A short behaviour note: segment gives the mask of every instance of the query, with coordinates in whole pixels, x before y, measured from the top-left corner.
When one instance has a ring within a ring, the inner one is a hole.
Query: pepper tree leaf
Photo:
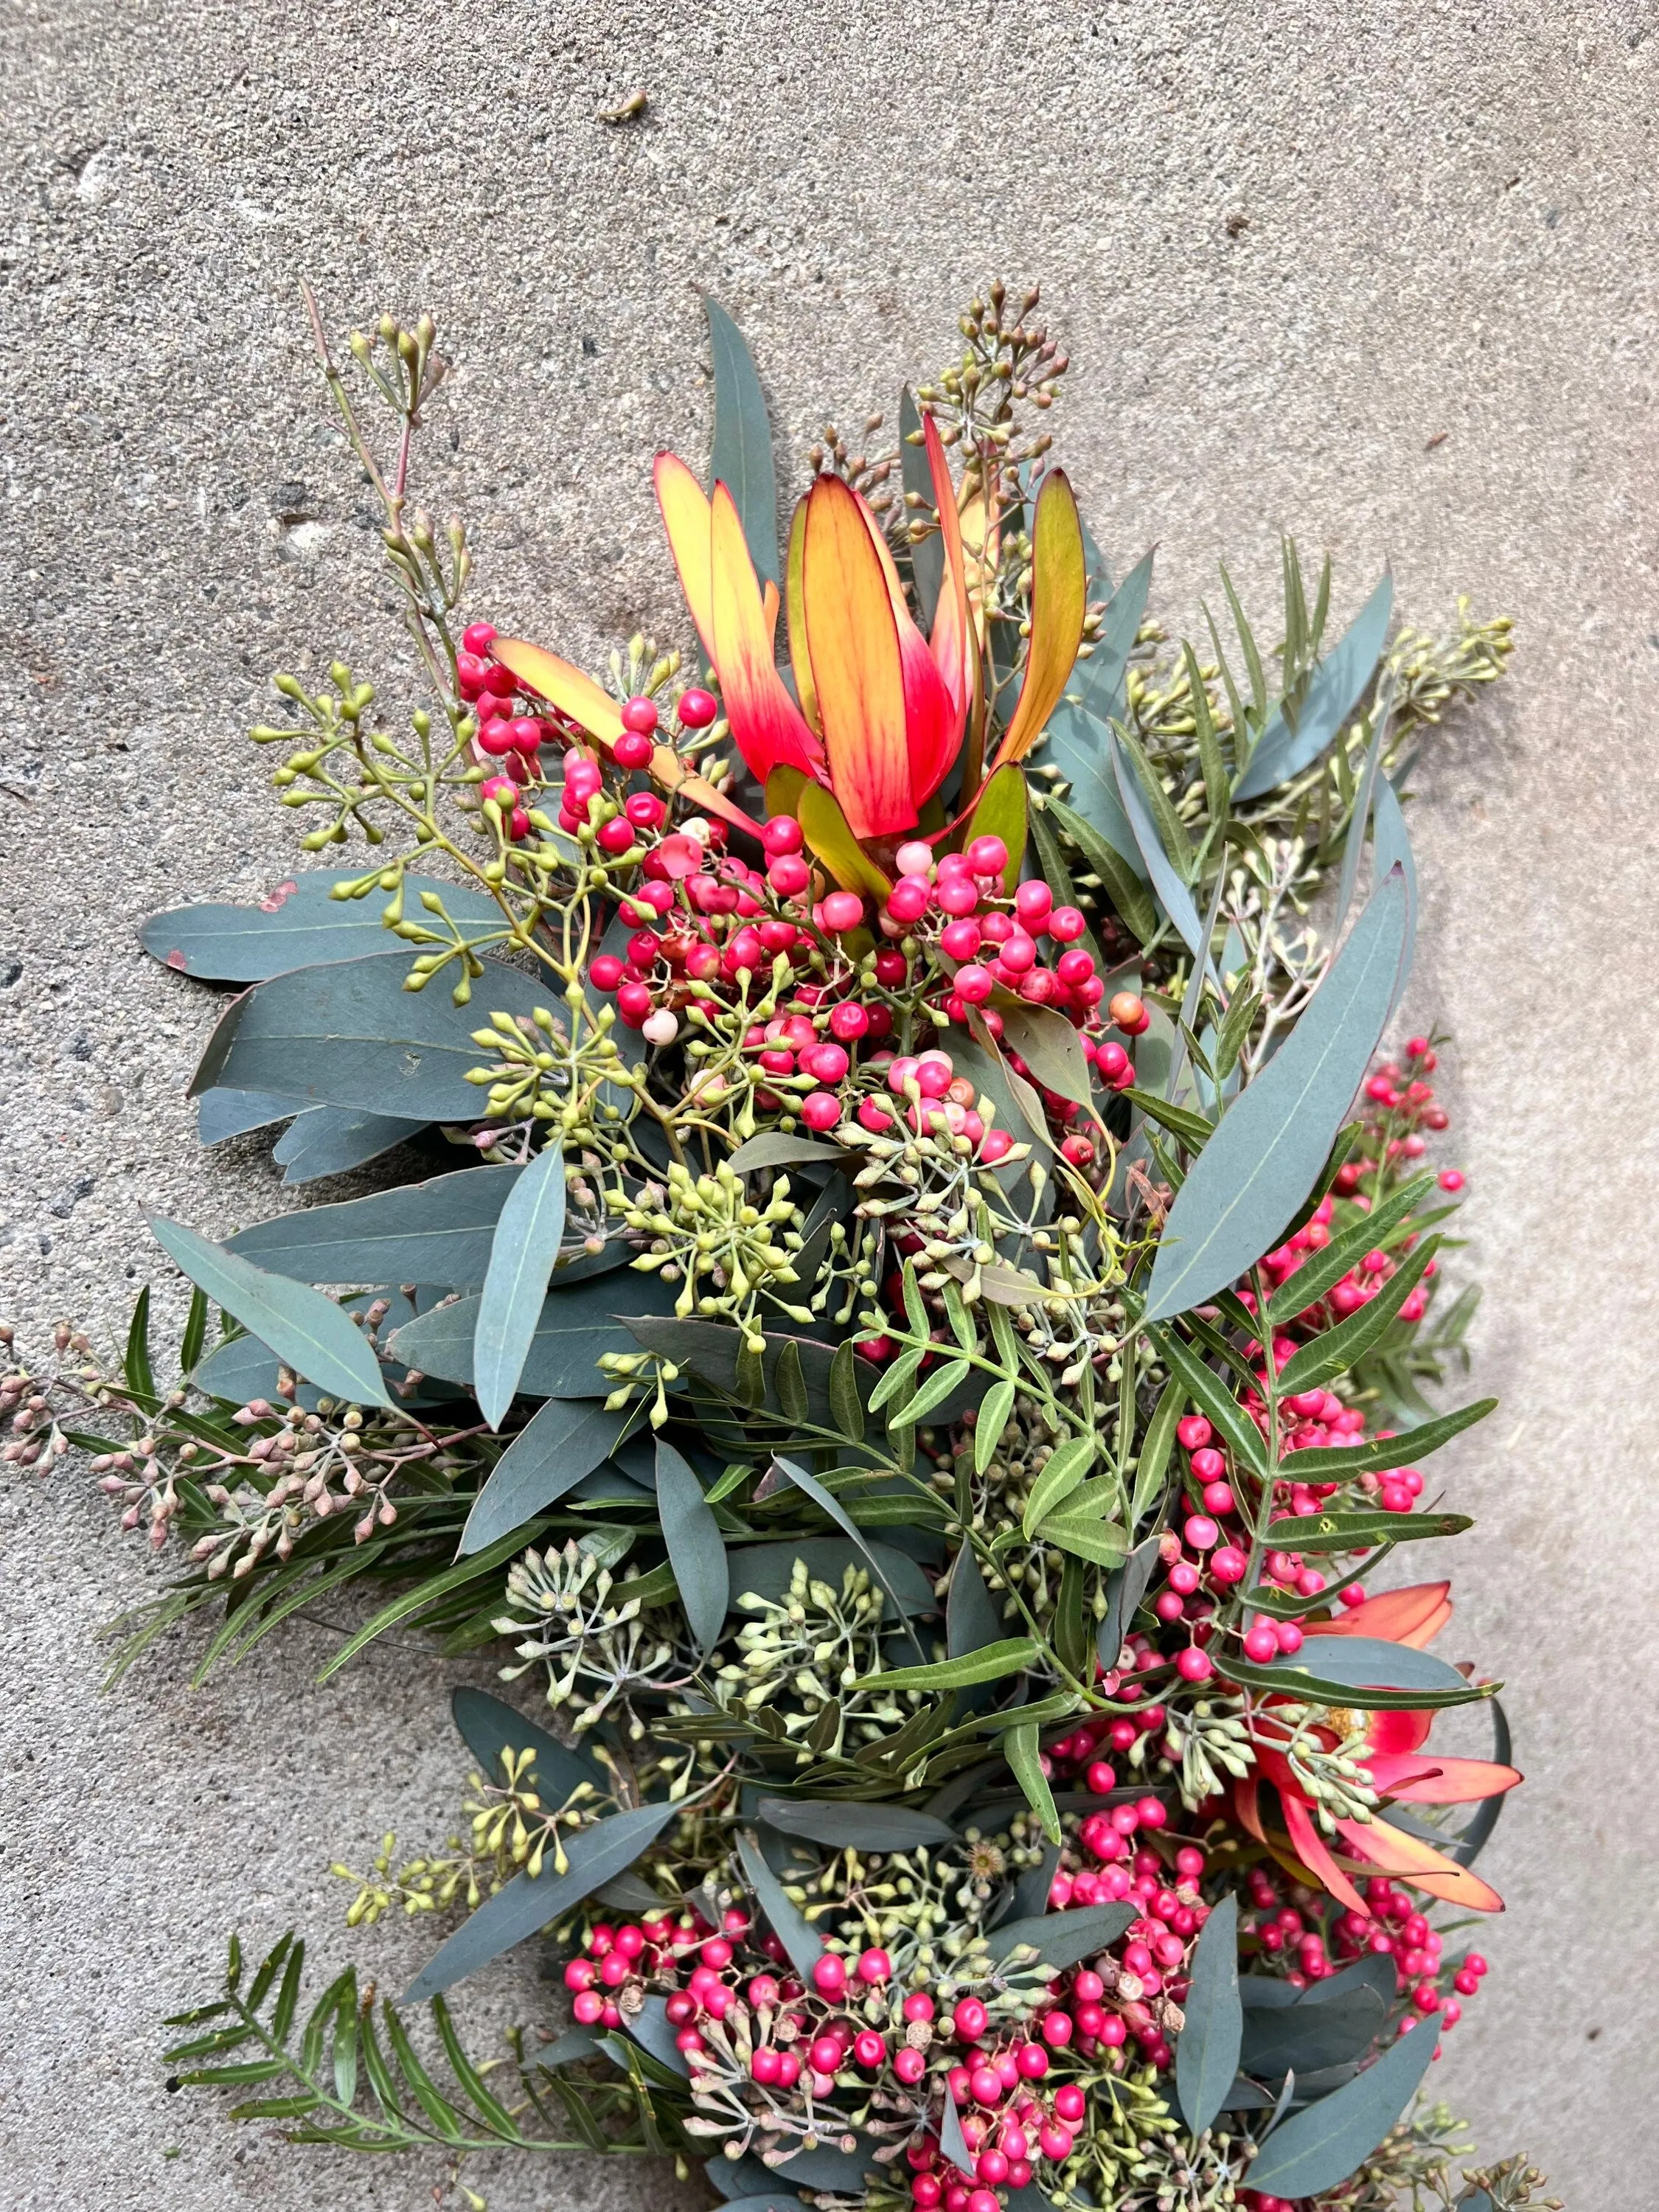
[[[1292,2198],[1312,2196],[1347,2179],[1385,2136],[1408,2106],[1431,2060],[1436,2039],[1433,2027],[1427,2023],[1397,2039],[1369,2069],[1343,2087],[1282,2123],[1266,2141],[1250,2169],[1251,2189]]]
[[[1067,1496],[1082,1483],[1096,1456],[1096,1438],[1091,1431],[1068,1438],[1054,1449],[1033,1482],[1022,1514],[1022,1534],[1030,1538],[1041,1521],[1063,1502]]]
[[[751,1831],[741,1829],[737,1832],[737,1847],[744,1877],[754,1892],[757,1904],[801,1978],[811,1985],[812,1969],[823,1953],[823,1942],[786,1894],[783,1886],[768,1864]]]
[[[1287,782],[1314,762],[1334,738],[1354,709],[1370,679],[1385,644],[1392,612],[1393,588],[1391,574],[1387,571],[1341,641],[1320,665],[1297,708],[1283,701],[1267,720],[1233,790],[1236,801],[1261,797],[1277,785]]]
[[[1030,1666],[1041,1655],[1041,1647],[1030,1638],[1006,1638],[969,1652],[934,1662],[890,1669],[861,1679],[853,1686],[867,1689],[879,1685],[889,1689],[954,1690],[1002,1678]]]
[[[553,1141],[529,1164],[507,1195],[498,1220],[474,1327],[474,1387],[483,1416],[492,1429],[498,1428],[514,1396],[541,1315],[562,1236],[566,1211],[566,1182],[562,1147]]]
[[[633,1863],[681,1809],[677,1803],[662,1802],[614,1815],[569,1838],[564,1846],[568,1872],[558,1875],[550,1857],[538,1876],[521,1872],[483,1905],[447,1939],[410,1983],[399,2002],[405,2005],[423,2002],[453,1986],[561,1916]]]
[[[1176,2044],[1176,2083],[1182,2112],[1194,2136],[1209,2126],[1221,2109],[1238,2068],[1243,2027],[1237,1968],[1237,1900],[1230,1893],[1212,1908],[1194,1951],[1189,1988],[1182,2008],[1186,2021]]]
[[[1402,1431],[1354,1447],[1309,1447],[1295,1455],[1297,1478],[1310,1483],[1411,1464],[1428,1455],[1495,1409],[1498,1401],[1489,1397]],[[1390,1532],[1404,1537],[1415,1533],[1457,1534],[1457,1529],[1413,1530],[1410,1522],[1437,1518],[1455,1520],[1459,1516],[1380,1516],[1375,1517],[1398,1524]],[[1317,1537],[1326,1516],[1319,1516],[1306,1533]],[[1331,1545],[1308,1544],[1298,1535],[1297,1548],[1336,1548]],[[1460,1520],[1459,1528],[1470,1525]]]
[[[221,1085],[421,1121],[471,1121],[479,1111],[480,1089],[465,1079],[492,1055],[472,1040],[480,1016],[437,987],[410,994],[403,988],[403,963],[380,954],[285,973],[255,986],[234,1002],[213,1032],[191,1085],[191,1097]],[[538,980],[498,962],[484,960],[484,975],[474,987],[474,1004],[518,1017],[548,1006],[549,992]]]
[[[683,1610],[701,1652],[706,1655],[718,1640],[729,1603],[730,1581],[726,1553],[715,1516],[705,1497],[702,1486],[683,1455],[660,1437],[656,1443],[655,1471],[660,1524],[678,1585]]]
[[[1378,1291],[1347,1317],[1314,1336],[1298,1348],[1280,1374],[1280,1390],[1287,1396],[1319,1387],[1354,1367],[1387,1332],[1438,1251],[1440,1240],[1431,1236],[1410,1254]]]
[[[1322,1654],[1307,1669],[1282,1662],[1262,1665],[1219,1651],[1214,1655],[1217,1670],[1230,1680],[1264,1692],[1290,1696],[1300,1701],[1358,1710],[1431,1711],[1480,1701],[1491,1694],[1491,1687],[1469,1685],[1459,1675],[1456,1688],[1407,1689],[1394,1686],[1379,1686],[1321,1674],[1316,1668],[1322,1662]],[[1322,1638],[1316,1640],[1321,1646],[1343,1639]]]
[[[1165,1223],[1149,1284],[1144,1320],[1158,1320],[1199,1304],[1244,1273],[1274,1243],[1317,1178],[1388,1020],[1407,919],[1404,879],[1393,873],[1376,890],[1336,960],[1284,1045],[1238,1097],[1190,1167]]]
[[[759,379],[749,348],[733,320],[712,297],[705,297],[713,358],[715,408],[709,487],[723,482],[732,497],[755,569],[762,582],[779,583],[776,482],[769,416]]]
[[[313,1289],[266,1273],[240,1256],[212,1243],[181,1224],[152,1214],[149,1222],[153,1234],[187,1277],[271,1350],[283,1362],[328,1395],[361,1404],[392,1405],[377,1357],[363,1334],[337,1305]]]
[[[1322,1297],[1373,1248],[1385,1244],[1389,1233],[1405,1221],[1435,1186],[1435,1176],[1431,1171],[1414,1177],[1375,1204],[1370,1212],[1332,1239],[1328,1245],[1312,1251],[1273,1295],[1267,1307],[1267,1320],[1277,1328],[1292,1320]]]
[[[1062,1839],[1062,1832],[1050,1784],[1042,1768],[1038,1728],[1035,1723],[1027,1722],[1008,1729],[1001,1741],[1007,1763],[1051,1843],[1058,1844]]]
[[[1082,1485],[1041,1519],[1035,1532],[1038,1539],[1096,1565],[1115,1567],[1125,1559],[1131,1543],[1127,1531],[1108,1516],[1123,1504],[1122,1486],[1115,1475]]]
[[[551,1399],[543,1405],[498,1460],[469,1512],[459,1547],[461,1557],[483,1550],[525,1524],[572,1489],[609,1457],[628,1425],[626,1412],[607,1412],[597,1400]]]

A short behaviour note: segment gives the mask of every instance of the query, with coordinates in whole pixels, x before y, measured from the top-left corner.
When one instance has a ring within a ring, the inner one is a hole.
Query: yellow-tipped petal
[[[494,656],[521,684],[609,746],[623,731],[619,704],[580,670],[544,648],[525,641],[498,635],[490,648]]]
[[[1020,696],[998,753],[999,764],[1019,761],[1030,751],[1062,696],[1081,642],[1086,609],[1086,565],[1081,527],[1075,501],[1063,472],[1053,469],[1045,478],[1038,495],[1034,521],[1030,628],[1026,666]]]
[[[854,838],[881,837],[908,828],[916,822],[907,731],[905,692],[899,640],[886,577],[856,495],[841,478],[820,475],[808,496],[803,558],[805,629],[830,783]]]

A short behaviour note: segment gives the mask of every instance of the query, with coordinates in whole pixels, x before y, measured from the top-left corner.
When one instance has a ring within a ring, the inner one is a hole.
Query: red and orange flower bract
[[[1363,1732],[1346,1745],[1380,1797],[1405,1804],[1465,1804],[1508,1790],[1523,1778],[1515,1768],[1493,1762],[1439,1755],[1425,1749],[1433,1719],[1430,1711],[1378,1710],[1364,1714]],[[1370,1820],[1337,1820],[1334,1828],[1351,1859],[1413,1885],[1443,1901],[1477,1911],[1502,1911],[1502,1899],[1483,1880],[1425,1840],[1376,1814]],[[1259,1773],[1276,1789],[1288,1838],[1299,1868],[1352,1910],[1369,1913],[1362,1896],[1320,1836],[1312,1816],[1315,1804],[1281,1750],[1259,1738],[1256,1748]],[[1369,1599],[1338,1620],[1307,1625],[1308,1634],[1375,1637],[1423,1649],[1452,1615],[1448,1583],[1440,1583],[1403,1589]],[[1234,1805],[1246,1829],[1273,1848],[1258,1802],[1258,1782],[1255,1776],[1233,1784]],[[1258,1726],[1273,1720],[1271,1701],[1256,1713]]]
[[[719,684],[733,738],[747,765],[763,786],[779,768],[795,770],[832,793],[854,836],[863,842],[890,839],[913,828],[957,761],[978,698],[979,657],[957,499],[936,427],[928,420],[923,428],[943,543],[944,575],[930,639],[918,630],[879,522],[860,495],[839,477],[821,475],[793,514],[787,556],[787,633],[797,696],[792,696],[774,660],[778,596],[757,579],[733,500],[722,483],[707,497],[689,469],[672,453],[659,454],[654,469],[657,495],[688,606]],[[1081,638],[1085,598],[1081,533],[1068,484],[1053,470],[1039,492],[1034,530],[1032,644],[1022,690],[998,757],[1020,758],[1057,704]]]

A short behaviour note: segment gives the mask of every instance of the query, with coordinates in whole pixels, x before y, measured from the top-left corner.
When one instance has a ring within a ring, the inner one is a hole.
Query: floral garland
[[[1503,672],[1509,625],[1460,613],[1448,637],[1395,630],[1387,577],[1337,642],[1287,543],[1281,641],[1264,652],[1223,571],[1232,639],[1173,645],[1146,615],[1151,558],[1113,580],[1044,427],[1067,360],[998,285],[968,309],[955,365],[903,401],[896,447],[867,458],[827,429],[781,544],[769,421],[744,343],[713,303],[713,488],[664,453],[654,486],[700,653],[631,641],[600,684],[544,647],[462,618],[468,543],[410,501],[411,453],[444,374],[431,321],[354,336],[343,374],[311,309],[328,384],[369,483],[427,696],[398,728],[343,665],[317,690],[282,675],[276,786],[319,863],[254,908],[204,905],[156,917],[143,940],[172,969],[235,987],[194,1079],[204,1143],[285,1122],[276,1157],[298,1184],[418,1146],[424,1178],[278,1217],[216,1244],[161,1219],[155,1235],[196,1288],[173,1386],[155,1378],[145,1293],[118,1364],[62,1328],[55,1367],[4,1379],[11,1461],[48,1469],[76,1445],[156,1550],[181,1540],[188,1567],[131,1623],[120,1667],[188,1615],[218,1613],[201,1666],[244,1656],[302,1603],[388,1583],[327,1671],[400,1622],[457,1654],[495,1646],[543,1712],[462,1689],[453,1715],[475,1762],[466,1840],[354,1875],[353,1926],[397,1908],[455,1923],[398,2005],[340,1976],[299,2025],[304,1947],[289,1937],[179,2025],[176,2080],[236,2087],[236,2114],[362,2148],[578,2148],[700,2159],[734,2212],[1209,2206],[1525,2205],[1542,2179],[1521,2159],[1458,2179],[1458,2124],[1413,2100],[1487,1969],[1463,1931],[1501,1901],[1471,1867],[1516,1781],[1494,1684],[1429,1650],[1453,1613],[1445,1582],[1364,1589],[1396,1546],[1468,1525],[1425,1497],[1421,1463],[1491,1406],[1437,1413],[1424,1395],[1462,1354],[1474,1294],[1441,1288],[1461,1175],[1433,1169],[1435,1038],[1377,1061],[1409,972],[1416,887],[1398,788],[1447,708]],[[514,2038],[505,2073],[468,2057],[443,1993],[526,1940],[557,1946],[572,2024]],[[1476,1702],[1493,1718],[1490,1759],[1431,1749],[1435,1711]],[[370,856],[343,875],[321,857],[361,838]]]

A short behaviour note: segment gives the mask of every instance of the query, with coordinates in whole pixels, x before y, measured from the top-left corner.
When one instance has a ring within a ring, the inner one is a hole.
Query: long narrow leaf
[[[474,1327],[473,1385],[483,1413],[491,1429],[498,1428],[516,1392],[538,1322],[562,1237],[566,1209],[566,1182],[561,1146],[550,1142],[512,1187],[499,1216]]]

